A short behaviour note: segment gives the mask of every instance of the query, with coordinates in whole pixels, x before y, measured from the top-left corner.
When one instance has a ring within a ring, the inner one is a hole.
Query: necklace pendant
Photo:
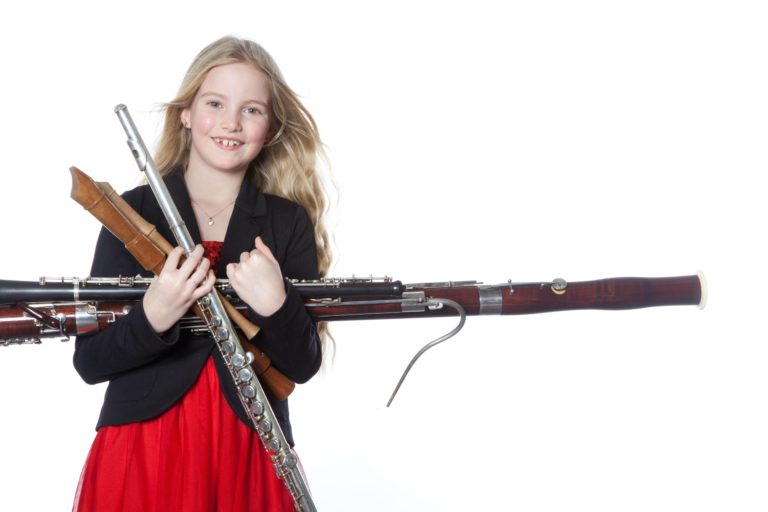
[[[213,226],[214,225],[214,221],[212,217],[209,217],[208,221],[208,225],[211,226]]]

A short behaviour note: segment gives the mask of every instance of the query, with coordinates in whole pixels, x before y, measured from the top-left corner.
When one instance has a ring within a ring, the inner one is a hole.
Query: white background
[[[768,382],[765,322],[766,200],[760,176],[765,172],[768,129],[767,15],[760,1],[679,1],[613,2],[588,1],[498,2],[128,2],[118,11],[108,2],[7,3],[0,13],[2,182],[0,197],[2,279],[87,274],[99,225],[69,197],[69,166],[75,165],[121,192],[137,184],[138,174],[112,107],[127,103],[148,144],[158,136],[157,104],[172,98],[188,64],[203,46],[229,32],[258,40],[271,52],[320,125],[338,188],[332,219],[337,257],[331,275],[390,275],[405,282],[474,279],[488,283],[563,278],[573,281],[622,276],[667,276],[706,273],[710,295],[707,308],[681,307],[612,312],[584,311],[513,317],[471,317],[459,336],[430,351],[417,364],[391,408],[384,403],[413,352],[454,325],[451,320],[372,321],[332,325],[337,347],[335,361],[291,398],[296,443],[321,511],[768,510]],[[73,344],[50,341],[42,345],[0,348],[0,510],[69,510],[105,388],[85,385],[71,367]]]

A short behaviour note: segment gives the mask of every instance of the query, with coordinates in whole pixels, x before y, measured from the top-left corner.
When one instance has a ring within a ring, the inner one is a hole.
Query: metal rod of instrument
[[[442,307],[446,305],[454,309],[460,316],[460,320],[454,329],[442,336],[424,345],[413,357],[402,374],[386,405],[389,408],[411,369],[419,358],[428,350],[438,344],[443,342],[457,334],[462,328],[466,319],[466,313],[463,307],[457,302],[447,299],[438,299],[434,301],[439,305],[434,307]]]
[[[278,477],[283,480],[293,499],[297,512],[310,512],[316,509],[298,465],[297,459],[290,448],[264,391],[254,372],[248,367],[254,358],[253,354],[245,352],[240,343],[237,332],[228,316],[218,295],[215,290],[198,300],[198,306],[203,312],[210,333],[219,349],[237,387],[239,399],[244,407],[273,463]],[[144,173],[178,243],[188,256],[194,248],[193,240],[174,203],[125,105],[115,106],[115,111],[128,137],[127,141],[139,168]]]

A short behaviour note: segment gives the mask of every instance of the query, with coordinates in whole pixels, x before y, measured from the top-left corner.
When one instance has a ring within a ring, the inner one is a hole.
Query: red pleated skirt
[[[73,508],[77,512],[167,512],[174,511],[197,512],[278,512],[294,510],[293,502],[283,482],[278,478],[257,434],[239,420],[223,397],[213,361],[210,357],[198,380],[182,399],[159,417],[151,420],[119,426],[103,427],[97,433],[81,475]]]

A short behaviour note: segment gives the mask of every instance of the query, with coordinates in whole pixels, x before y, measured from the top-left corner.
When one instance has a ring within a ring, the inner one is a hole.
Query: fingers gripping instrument
[[[250,365],[254,358],[253,354],[244,350],[218,293],[214,290],[197,301],[197,306],[202,312],[209,331],[222,355],[238,390],[238,396],[272,461],[278,477],[282,479],[293,499],[296,510],[300,512],[317,511],[298,465],[298,461],[289,446],[262,387]],[[193,240],[170,195],[125,105],[115,106],[115,112],[128,137],[127,142],[139,168],[145,175],[150,186],[178,244],[188,256],[194,248]]]
[[[155,226],[148,222],[114,191],[108,182],[96,182],[83,172],[75,167],[71,167],[72,185],[71,197],[102,223],[104,227],[122,242],[125,247],[143,268],[157,274],[161,272],[167,256],[174,247],[157,231]],[[245,348],[256,355],[252,365],[262,383],[267,386],[278,400],[285,400],[295,388],[295,384],[272,365],[269,357],[248,342],[258,333],[259,328],[234,308],[226,298],[222,296],[222,301],[229,316],[240,329],[244,337],[241,342]],[[201,314],[199,308],[195,307],[196,313]]]

